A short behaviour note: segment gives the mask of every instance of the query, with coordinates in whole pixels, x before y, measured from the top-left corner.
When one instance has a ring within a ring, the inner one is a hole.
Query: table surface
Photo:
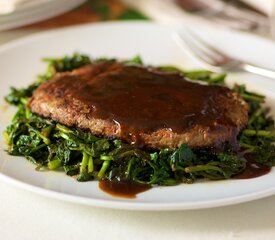
[[[275,239],[275,196],[251,202],[231,206],[200,210],[161,212],[151,212],[116,210],[91,207],[56,200],[31,193],[0,181],[0,229],[1,239],[8,240],[26,239],[30,240],[71,239],[121,239],[156,239],[160,240],[165,239],[209,239],[213,240],[230,239]],[[72,25],[72,15],[75,23],[90,22],[120,18],[140,18],[144,17],[115,0],[97,1],[93,0],[70,12],[46,21],[20,28],[0,33],[0,45],[22,36],[47,29]],[[97,10],[105,7],[112,9],[108,13]]]

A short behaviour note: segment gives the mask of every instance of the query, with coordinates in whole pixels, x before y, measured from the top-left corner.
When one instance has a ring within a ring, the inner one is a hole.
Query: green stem
[[[93,157],[91,156],[89,156],[88,165],[88,172],[90,173],[94,171]]]
[[[58,123],[57,125],[56,123],[56,128],[60,131],[66,133],[72,133],[72,130],[65,126]]]
[[[54,159],[48,163],[48,167],[50,170],[54,170],[61,166],[61,161],[56,157],[54,157]]]
[[[240,142],[240,146],[246,148],[251,151],[255,151],[253,150],[257,147],[246,143]]]
[[[31,126],[32,125],[27,124],[25,124],[29,127],[30,131],[32,131],[38,135],[43,141],[46,145],[49,145],[51,142],[51,140],[43,135],[43,134]]]
[[[66,140],[71,140],[71,139],[66,133],[60,132],[60,134],[59,132],[60,136]]]
[[[131,171],[132,166],[134,162],[134,160],[135,159],[131,158],[128,164],[126,172],[125,171],[126,178],[129,178]]]
[[[80,168],[80,172],[85,172],[88,164],[89,159],[89,155],[85,152],[81,153],[83,154],[82,160]]]
[[[110,161],[106,160],[107,161],[104,161],[100,170],[98,174],[98,178],[101,179],[104,177],[105,173],[110,165]]]
[[[100,160],[106,161],[110,161],[115,159],[111,156],[105,155],[101,155],[100,158]]]
[[[49,125],[51,126],[48,126],[42,129],[41,132],[42,135],[48,138],[54,126],[53,125]]]
[[[248,101],[263,102],[264,98],[263,96],[253,95],[248,94],[246,93],[242,93],[241,95],[244,99]]]
[[[26,119],[29,119],[31,117],[31,113],[30,109],[26,108],[25,111],[25,115]]]
[[[198,166],[193,166],[187,167],[185,168],[185,172],[188,173],[200,171],[205,171],[212,170],[220,172],[224,172],[218,167],[209,165],[196,165]]]
[[[260,108],[256,110],[250,118],[248,122],[248,125],[251,125],[255,120],[256,119],[262,114],[263,114],[265,109],[261,108]]]
[[[245,129],[244,131],[243,129],[243,134],[245,134],[247,136],[255,136],[269,138],[274,138],[275,136],[275,131],[258,130],[249,129]]]
[[[22,97],[21,96],[20,101],[23,105],[26,105],[28,101],[28,98],[24,98]]]

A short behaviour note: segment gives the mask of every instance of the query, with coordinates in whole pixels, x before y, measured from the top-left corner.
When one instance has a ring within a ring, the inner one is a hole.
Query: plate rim
[[[158,203],[136,202],[131,202],[131,199],[117,198],[125,201],[116,201],[101,199],[96,199],[74,195],[40,187],[35,185],[30,184],[11,177],[1,172],[0,173],[0,179],[14,186],[32,193],[36,194],[53,199],[59,200],[72,203],[82,204],[87,206],[91,206],[104,208],[115,209],[127,210],[140,211],[166,211],[189,210],[209,209],[211,208],[222,207],[249,202],[271,196],[275,194],[275,187],[259,191],[253,193],[245,194],[240,196],[228,197],[216,200],[204,201],[199,201],[195,203],[187,202],[189,203]]]
[[[83,23],[77,24],[70,26],[66,26],[58,28],[52,29],[43,30],[41,31],[28,33],[28,34],[12,40],[10,42],[6,42],[0,45],[0,52],[5,51],[11,48],[29,41],[35,40],[40,37],[43,38],[45,34],[46,36],[58,32],[64,32],[69,31],[80,28],[91,27],[96,27],[116,25],[146,25],[157,26],[170,29],[172,28],[177,29],[182,28],[183,24],[164,24],[159,22],[155,22],[146,20],[130,20],[124,21],[114,20],[110,20],[112,21]],[[235,31],[231,29],[223,29],[219,27],[215,29],[218,29],[222,31],[236,33],[244,36],[251,37],[260,41],[265,41],[274,44],[274,40],[262,36],[246,32]],[[212,28],[214,27],[206,23],[201,26],[208,28],[208,27]],[[198,27],[199,25],[195,23],[194,26]]]
[[[20,45],[25,43],[26,42],[35,40],[39,38],[43,38],[46,35],[54,34],[59,32],[63,32],[70,31],[74,29],[89,27],[111,26],[112,25],[144,25],[142,24],[160,26],[164,27],[168,27],[168,25],[160,24],[162,23],[153,22],[146,20],[131,20],[123,21],[115,20],[113,21],[100,22],[84,23],[77,24],[70,26],[66,26],[58,28],[44,30],[36,32],[32,32],[27,35],[25,35],[7,42],[0,44],[0,53],[9,49]],[[173,26],[175,25],[171,25],[169,26]],[[0,32],[1,34],[1,29]]]

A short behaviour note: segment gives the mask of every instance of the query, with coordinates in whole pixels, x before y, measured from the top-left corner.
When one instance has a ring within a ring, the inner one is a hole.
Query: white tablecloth
[[[83,206],[48,198],[32,193],[26,191],[0,181],[0,240],[52,240],[62,239],[71,240],[71,239],[82,240],[94,239],[101,240],[133,240],[137,239],[164,240],[170,239],[175,240],[180,240],[184,239],[193,240],[227,240],[232,239],[275,240],[275,197],[271,197],[251,202],[231,206],[200,210],[179,211],[165,212],[143,212],[135,211],[115,210]],[[26,32],[11,31],[13,32],[0,33],[0,43],[6,42],[10,39],[19,37],[28,33]]]
[[[271,240],[275,239],[275,197],[271,197],[256,201],[232,206],[201,210],[178,211],[168,212],[145,212],[105,209],[101,208],[89,207],[65,202],[43,197],[34,193],[30,193],[12,186],[6,185],[5,182],[0,182],[0,231],[1,239],[6,240],[52,240],[61,239],[72,240],[70,239],[125,240],[145,239],[152,240],[165,240],[169,239],[178,240],[188,239],[189,240],[223,240],[240,239]]]

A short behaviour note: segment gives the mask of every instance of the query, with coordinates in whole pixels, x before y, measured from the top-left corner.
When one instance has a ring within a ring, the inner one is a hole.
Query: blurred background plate
[[[47,19],[63,13],[68,11],[82,4],[86,0],[49,0],[47,1],[36,1],[35,4],[30,4],[23,5],[19,7],[12,12],[8,14],[0,14],[0,31],[18,27]]]

